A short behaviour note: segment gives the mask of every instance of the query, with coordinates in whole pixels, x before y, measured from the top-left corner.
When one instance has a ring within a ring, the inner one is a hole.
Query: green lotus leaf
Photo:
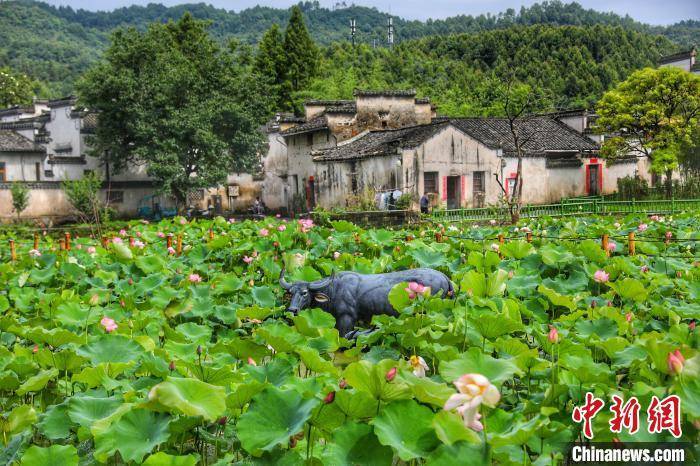
[[[368,393],[376,400],[387,402],[400,399],[411,398],[411,393],[409,387],[404,383],[396,379],[391,382],[387,381],[386,375],[390,370],[398,365],[397,361],[389,360],[384,360],[375,365],[366,359],[349,365],[344,372],[344,377],[351,386],[357,390],[364,391]]]
[[[371,421],[375,429],[375,433],[381,444],[392,447],[403,461],[407,461],[417,458],[426,458],[440,443],[432,426],[433,412],[428,408],[419,404],[413,400],[403,400],[390,403],[382,408],[379,415]]]
[[[86,396],[77,396],[72,398],[68,401],[67,414],[71,421],[81,426],[90,428],[96,421],[106,418],[115,412],[122,403],[115,398],[109,398]]]
[[[136,266],[142,271],[146,274],[153,274],[157,272],[161,272],[167,269],[167,264],[165,260],[160,256],[154,255],[149,255],[145,256],[138,256],[135,261]]]
[[[618,327],[616,322],[607,318],[600,318],[602,319],[590,320],[581,320],[576,323],[575,327],[578,334],[582,338],[587,339],[595,336],[596,337],[601,340],[605,340],[614,337],[618,334]]]
[[[86,345],[81,346],[77,351],[78,354],[87,358],[94,364],[105,363],[124,363],[137,360],[139,356],[143,353],[143,348],[137,343],[127,337],[119,335],[104,335]]]
[[[518,260],[523,258],[531,254],[534,250],[533,246],[529,243],[525,241],[519,240],[511,241],[500,246],[499,251],[506,257],[510,257]]]
[[[226,396],[223,387],[212,385],[195,379],[168,377],[165,381],[154,386],[149,393],[149,401],[157,403],[167,408],[173,408],[176,412],[195,417],[200,416],[209,421],[214,421],[223,415],[226,408]]]
[[[239,438],[244,449],[250,453],[258,456],[264,451],[269,451],[279,444],[286,444],[291,436],[299,432],[310,417],[313,409],[319,402],[316,398],[304,399],[298,392],[291,390],[282,390],[275,387],[268,387],[265,391],[255,396],[249,408],[240,418],[237,425]]]
[[[5,443],[11,436],[21,432],[32,425],[37,421],[37,416],[33,407],[25,404],[12,409],[7,416],[0,417],[0,426],[3,433],[3,439]]]
[[[209,342],[211,338],[212,330],[208,327],[191,322],[187,322],[179,325],[175,328],[178,332],[185,336],[190,341],[198,343],[205,344]]]
[[[53,440],[65,439],[69,436],[73,423],[66,420],[68,409],[67,401],[63,403],[49,407],[46,412],[41,415],[41,419],[37,426],[39,431],[47,438]]]
[[[259,287],[252,287],[251,292],[252,296],[256,304],[264,308],[274,307],[276,300],[275,296],[270,287],[266,286],[261,286]]]
[[[113,243],[112,246],[115,252],[116,257],[121,260],[127,261],[133,259],[133,254],[127,244],[121,243]]]
[[[95,447],[94,456],[98,461],[105,462],[118,451],[125,461],[141,462],[144,456],[151,452],[156,447],[169,439],[169,417],[163,414],[159,414],[143,409],[132,409],[125,413],[117,420],[104,429],[99,429],[95,435]]]
[[[619,295],[623,298],[632,300],[640,303],[644,302],[647,298],[649,291],[639,280],[632,278],[626,278],[610,283],[610,287]]]
[[[71,445],[54,445],[44,448],[34,445],[27,449],[22,458],[20,466],[78,466],[78,456],[76,448]]]
[[[486,454],[483,446],[471,444],[463,441],[450,445],[442,445],[432,453],[426,462],[426,466],[450,466],[462,463],[465,458],[469,458],[469,466],[487,466],[492,464]]]
[[[419,249],[413,249],[407,252],[421,267],[430,268],[438,268],[447,264],[446,256],[442,253],[428,248],[423,248]]]
[[[19,395],[23,395],[30,392],[37,392],[43,389],[51,379],[53,379],[57,377],[59,373],[58,369],[50,369],[42,371],[26,380],[15,392]]]
[[[352,423],[347,423],[335,431],[332,442],[329,442],[323,453],[324,463],[340,466],[353,466],[357,465],[376,466],[392,465],[393,454],[392,449],[382,445],[372,431],[372,427],[366,424]]]
[[[448,382],[453,382],[463,375],[470,373],[478,373],[483,375],[488,378],[491,383],[496,384],[500,384],[512,378],[514,374],[520,374],[521,371],[512,359],[497,359],[481,352],[480,348],[470,348],[467,352],[462,354],[459,358],[451,361],[442,361],[439,366],[440,375]]]
[[[455,412],[443,411],[438,412],[433,418],[432,425],[435,430],[436,434],[440,441],[447,445],[451,445],[463,441],[474,444],[478,444],[483,443],[477,433],[464,425],[462,418]]]
[[[159,452],[149,456],[143,463],[143,466],[196,466],[198,462],[198,456],[193,454],[179,456],[175,455],[171,455],[164,452]]]

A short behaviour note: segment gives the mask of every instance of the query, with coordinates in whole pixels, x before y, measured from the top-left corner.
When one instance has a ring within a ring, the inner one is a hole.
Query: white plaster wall
[[[5,178],[7,182],[14,181],[37,181],[36,174],[35,163],[42,163],[44,157],[42,154],[22,153],[2,153],[0,156],[0,161],[5,163],[6,174]],[[43,173],[39,173],[41,178]]]
[[[268,154],[263,158],[264,177],[261,194],[263,201],[269,209],[274,210],[287,209],[289,202],[289,188],[287,178],[288,169],[287,152],[287,147],[284,138],[277,132],[267,133],[268,145]]]

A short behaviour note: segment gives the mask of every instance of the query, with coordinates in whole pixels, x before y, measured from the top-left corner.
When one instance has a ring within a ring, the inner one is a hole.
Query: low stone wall
[[[413,223],[420,221],[420,213],[408,210],[394,210],[392,211],[370,211],[335,213],[330,215],[330,220],[345,220],[363,226],[381,227],[384,226],[400,226]],[[321,217],[327,214],[317,214],[315,213],[311,215],[316,222],[320,221]]]

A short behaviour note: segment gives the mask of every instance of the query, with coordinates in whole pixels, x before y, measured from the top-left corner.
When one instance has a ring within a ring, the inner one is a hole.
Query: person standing
[[[427,193],[424,193],[419,202],[420,204],[420,209],[421,213],[426,214],[430,213],[429,212],[429,199],[427,195]]]

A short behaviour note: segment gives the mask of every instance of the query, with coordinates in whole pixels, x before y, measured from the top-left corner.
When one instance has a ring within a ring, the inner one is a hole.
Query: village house
[[[9,221],[17,217],[12,210],[11,182],[23,182],[30,188],[30,202],[21,217],[39,219],[49,223],[71,217],[73,210],[62,188],[62,181],[79,179],[89,172],[98,173],[103,181],[101,193],[102,201],[122,216],[138,216],[140,208],[153,208],[157,202],[163,208],[173,207],[175,202],[172,198],[158,194],[154,182],[147,176],[145,165],[131,166],[124,173],[115,173],[98,157],[90,156],[89,139],[97,124],[97,114],[76,107],[76,99],[72,97],[54,100],[36,100],[31,106],[23,107],[17,106],[0,110],[0,221]],[[206,190],[196,190],[191,195],[188,204],[203,209],[210,206],[218,213],[228,210],[246,210],[260,194],[262,186],[262,176],[243,173],[233,173],[228,176],[226,185]]]
[[[668,66],[677,67],[694,74],[700,74],[700,63],[696,63],[697,52],[695,48],[663,57],[658,60],[658,67],[664,67]]]
[[[305,106],[305,119],[287,120],[286,129],[278,128],[270,147],[275,153],[275,179],[284,187],[277,192],[262,190],[266,204],[302,211],[319,206],[325,208],[344,208],[353,197],[365,194],[399,191],[417,201],[423,193],[431,194],[433,205],[445,208],[477,207],[497,204],[504,193],[512,193],[517,167],[517,153],[507,120],[500,118],[453,118],[437,117],[435,108],[428,99],[415,99],[415,91],[355,91],[355,100],[331,101],[310,101]],[[650,177],[648,160],[632,156],[608,164],[597,155],[603,136],[594,134],[591,128],[596,114],[583,110],[524,118],[520,123],[519,130],[525,140],[523,170],[523,202],[532,204],[554,202],[566,197],[606,194],[616,191],[618,178],[628,176]]]

